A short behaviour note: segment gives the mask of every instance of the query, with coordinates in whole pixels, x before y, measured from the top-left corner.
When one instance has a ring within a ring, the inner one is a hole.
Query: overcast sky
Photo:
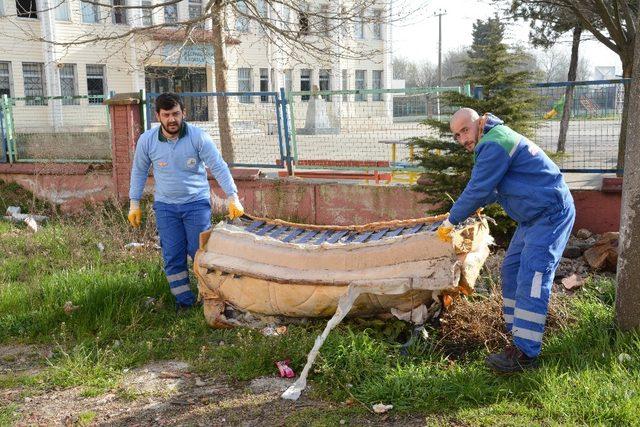
[[[495,9],[490,6],[487,1],[467,0],[403,0],[410,4],[426,4],[426,6],[402,21],[393,24],[393,46],[394,56],[403,56],[416,61],[427,60],[437,65],[438,57],[438,18],[433,14],[439,10],[445,10],[447,14],[442,17],[442,48],[443,54],[447,51],[470,45],[472,41],[472,25],[478,19],[485,19],[495,13]],[[588,58],[592,73],[595,66],[615,66],[617,74],[621,74],[621,64],[617,55],[598,41],[582,41],[579,54]],[[509,44],[519,43],[524,44],[528,43],[529,23],[514,24],[510,23],[506,31],[506,37]],[[569,34],[564,41],[558,45],[570,53],[571,38]]]

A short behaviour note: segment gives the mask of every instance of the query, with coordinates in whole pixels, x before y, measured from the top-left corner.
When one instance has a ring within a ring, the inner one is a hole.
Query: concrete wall
[[[295,179],[257,179],[256,175],[237,169],[234,173],[240,197],[248,213],[252,215],[294,220],[318,224],[362,224],[382,220],[414,218],[424,216],[428,206],[418,203],[422,196],[405,186],[366,185],[335,182],[311,182]],[[76,165],[0,164],[0,180],[18,183],[33,192],[39,197],[60,205],[63,212],[73,211],[83,207],[85,203],[101,203],[114,197],[115,188],[111,170],[107,167],[98,170],[86,165]],[[586,228],[597,233],[619,230],[621,193],[606,193],[594,190],[577,190],[572,192],[576,204],[577,214],[575,229]],[[224,213],[224,194],[212,179],[214,209]],[[147,192],[152,192],[153,178],[148,178]]]

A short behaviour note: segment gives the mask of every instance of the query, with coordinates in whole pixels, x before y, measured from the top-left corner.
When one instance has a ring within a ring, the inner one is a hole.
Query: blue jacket
[[[471,178],[462,194],[454,204],[450,211],[449,221],[455,225],[464,220],[479,208],[496,201],[501,205],[510,217],[519,223],[525,223],[535,219],[545,212],[554,212],[574,203],[558,166],[550,160],[543,150],[523,136],[504,125],[502,120],[488,113],[482,136],[475,148],[475,164],[472,171]]]
[[[137,143],[132,167],[129,197],[133,200],[139,200],[142,195],[150,166],[153,166],[153,172],[155,184],[154,200],[165,203],[174,204],[182,204],[210,198],[210,191],[205,164],[209,169],[214,177],[227,196],[237,193],[237,189],[231,175],[229,168],[208,134],[197,127],[184,122],[183,126],[180,132],[179,139],[175,142],[168,141],[162,134],[159,126],[144,132],[140,137]]]

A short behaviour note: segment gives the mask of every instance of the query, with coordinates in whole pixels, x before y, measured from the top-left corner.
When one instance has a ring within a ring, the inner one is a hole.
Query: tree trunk
[[[565,95],[565,99],[560,126],[557,148],[557,152],[565,152],[566,140],[571,112],[573,104],[573,97],[575,86],[571,85],[566,87]],[[570,63],[567,80],[573,83],[576,79],[578,64],[578,55],[582,28],[579,24],[574,27]]]
[[[630,83],[624,83],[624,101],[622,115],[621,126],[618,149],[617,168],[617,176],[622,177],[625,161],[625,156],[626,138],[628,130],[627,127],[629,112],[631,86]],[[621,56],[623,72],[623,78],[631,78],[633,69],[634,57],[632,53],[631,55]]]
[[[629,137],[624,160],[625,168],[623,182],[622,207],[619,248],[616,300],[616,321],[621,330],[628,330],[640,327],[640,182],[640,120],[632,120],[623,128]],[[622,120],[626,123],[625,117],[640,117],[640,73],[636,72],[629,89],[625,94],[625,110],[629,111],[624,115]],[[635,69],[640,71],[640,37],[636,37],[635,46]]]
[[[228,64],[226,60],[224,48],[224,5],[222,0],[215,0],[212,10],[212,40],[214,57],[215,83],[216,92],[227,92],[227,76]],[[233,138],[231,132],[229,113],[229,105],[227,96],[218,96],[216,100],[221,147],[221,153],[223,158],[227,163],[231,164],[235,162],[233,143]]]

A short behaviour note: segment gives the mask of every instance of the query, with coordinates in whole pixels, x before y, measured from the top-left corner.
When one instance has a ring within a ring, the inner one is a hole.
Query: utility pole
[[[438,16],[439,37],[438,38],[438,88],[442,88],[442,16],[447,14],[445,9],[439,9],[434,12],[434,16]],[[438,90],[437,95],[437,111],[438,119],[440,119],[440,93]]]

